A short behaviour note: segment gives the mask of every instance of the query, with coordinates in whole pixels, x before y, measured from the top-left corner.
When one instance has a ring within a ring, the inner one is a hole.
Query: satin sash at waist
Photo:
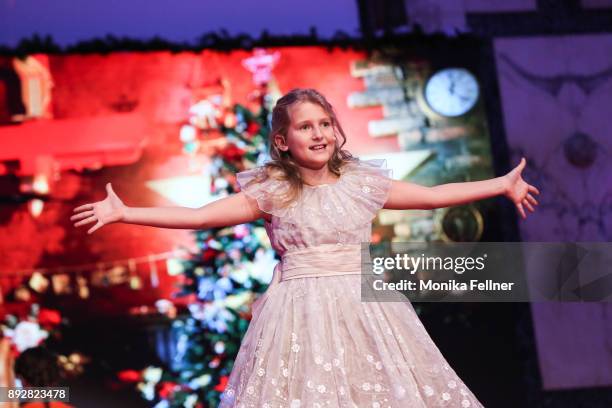
[[[361,274],[362,256],[362,244],[345,244],[341,245],[333,244],[323,244],[302,249],[290,250],[283,254],[281,262],[281,281],[300,278],[313,277],[336,276],[350,274]],[[364,257],[364,262],[369,261],[369,250],[367,245],[364,245],[363,253]]]
[[[323,244],[302,249],[289,250],[283,254],[282,259],[274,269],[272,279],[266,291],[252,304],[253,319],[257,316],[268,298],[280,287],[279,282],[306,277],[321,277],[354,274],[361,274],[362,254],[364,263],[371,264],[369,245],[363,245],[362,251],[362,244]]]

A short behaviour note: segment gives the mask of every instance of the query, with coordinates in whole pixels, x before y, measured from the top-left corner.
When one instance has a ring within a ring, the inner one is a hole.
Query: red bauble
[[[225,389],[227,385],[228,380],[228,376],[223,376],[220,378],[220,382],[214,388],[214,390],[221,392],[223,392]]]
[[[223,123],[226,128],[235,128],[235,127],[237,123],[237,119],[236,115],[232,112],[228,112],[225,116],[223,120]]]
[[[218,253],[219,252],[213,249],[209,248],[205,250],[202,256],[203,261],[206,262],[207,262],[213,259],[217,256]]]
[[[240,161],[246,152],[233,144],[228,144],[228,145],[224,147],[224,149],[220,152],[224,159],[228,161]]]
[[[256,122],[251,122],[250,124],[249,122],[247,129],[246,128],[247,133],[251,135],[255,135],[259,132],[260,128],[260,125]]]
[[[160,383],[160,386],[158,394],[161,398],[166,399],[168,399],[172,393],[173,393],[176,388],[177,384],[173,382],[167,381]]]

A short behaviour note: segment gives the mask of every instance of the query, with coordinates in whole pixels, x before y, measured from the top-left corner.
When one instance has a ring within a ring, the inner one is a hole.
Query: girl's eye
[[[305,124],[300,127],[301,130],[305,130],[310,128],[313,126],[309,124]],[[331,125],[331,122],[322,122],[323,126],[328,127],[332,126]]]

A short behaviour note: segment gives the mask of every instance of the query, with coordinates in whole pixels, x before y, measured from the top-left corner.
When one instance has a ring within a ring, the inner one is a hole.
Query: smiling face
[[[283,151],[289,151],[292,157],[299,165],[313,169],[318,169],[326,165],[332,156],[335,146],[336,140],[333,123],[331,118],[321,106],[315,103],[307,102],[299,102],[294,105],[289,107],[288,111],[290,118],[290,123],[288,127],[286,137],[280,134],[274,135],[274,140],[279,149]]]

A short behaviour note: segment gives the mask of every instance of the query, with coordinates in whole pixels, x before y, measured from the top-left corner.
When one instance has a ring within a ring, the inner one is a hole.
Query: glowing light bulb
[[[33,217],[37,217],[41,214],[44,207],[44,201],[43,201],[39,199],[33,199],[28,202],[28,204],[29,210]]]
[[[42,174],[37,174],[34,178],[32,185],[32,189],[37,193],[42,194],[48,194],[50,189],[49,190],[49,185],[48,180],[46,175]]]

